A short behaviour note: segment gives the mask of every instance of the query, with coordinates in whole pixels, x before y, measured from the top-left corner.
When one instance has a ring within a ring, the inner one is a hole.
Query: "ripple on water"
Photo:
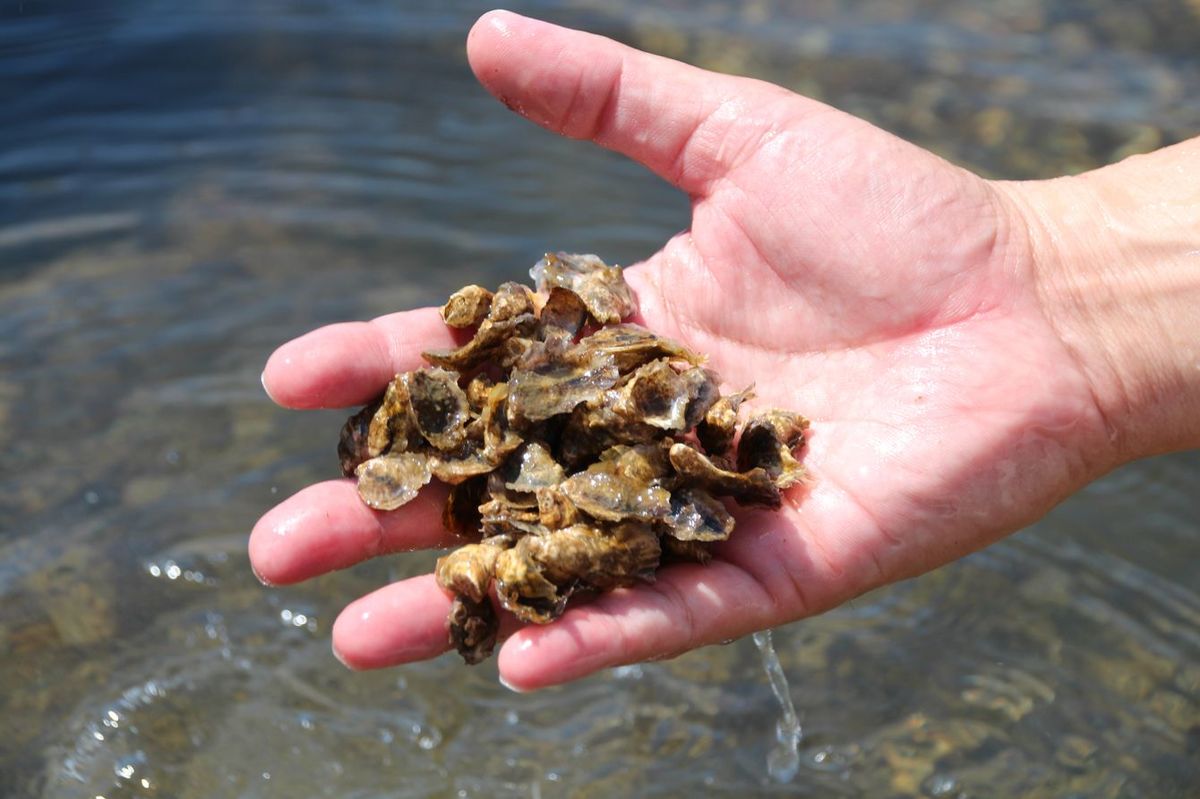
[[[749,641],[612,672],[568,688],[517,696],[498,686],[494,664],[467,671],[453,657],[384,673],[350,674],[329,654],[329,624],[346,601],[431,564],[419,555],[270,591],[256,585],[245,560],[245,534],[259,513],[303,484],[335,475],[333,416],[277,413],[261,395],[257,375],[274,345],[317,325],[440,301],[453,286],[515,277],[547,247],[600,251],[621,262],[643,257],[688,223],[688,200],[618,157],[551,137],[506,114],[476,85],[462,56],[462,35],[480,8],[474,3],[134,1],[115,5],[26,3],[0,27],[0,75],[24,89],[9,98],[0,137],[0,435],[6,468],[0,476],[0,793],[47,796],[430,796],[1063,795],[1157,797],[1187,794],[1200,780],[1200,642],[1195,455],[1156,459],[1120,470],[1034,529],[983,554],[772,634],[789,697],[806,722],[796,775],[786,784],[770,778],[780,704]],[[718,68],[757,73],[859,113],[954,160],[1011,177],[1073,172],[1195,133],[1197,76],[1193,4],[978,3],[799,4],[765,0],[739,4],[534,2],[522,6]]]

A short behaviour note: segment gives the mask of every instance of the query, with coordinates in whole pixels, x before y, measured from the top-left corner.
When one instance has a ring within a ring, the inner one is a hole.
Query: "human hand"
[[[1032,521],[1077,488],[1123,459],[1095,377],[1049,315],[1025,199],[1014,186],[989,183],[851,116],[763,82],[708,73],[594,36],[495,11],[478,21],[467,42],[471,65],[485,86],[516,112],[568,137],[589,139],[633,158],[690,195],[693,226],[625,275],[639,297],[641,323],[710,356],[710,364],[733,391],[755,382],[758,406],[795,409],[813,420],[804,461],[812,483],[789,491],[782,511],[740,510],[737,529],[707,566],[680,564],[661,569],[655,583],[606,593],[546,626],[506,624],[497,666],[507,685],[526,690],[571,680],[605,667],[668,656],[824,611],[870,589],[924,572],[973,551]],[[252,534],[250,550],[254,570],[268,583],[290,583],[388,552],[455,544],[440,527],[441,492],[432,486],[399,512],[379,513],[363,506],[349,479],[310,486],[265,515]],[[435,310],[424,309],[320,329],[281,347],[266,365],[264,384],[276,402],[298,408],[351,406],[371,400],[395,373],[419,367],[421,350],[453,345]],[[385,587],[347,607],[333,628],[334,649],[352,667],[378,667],[432,657],[448,649],[445,621],[451,599],[428,574]]]

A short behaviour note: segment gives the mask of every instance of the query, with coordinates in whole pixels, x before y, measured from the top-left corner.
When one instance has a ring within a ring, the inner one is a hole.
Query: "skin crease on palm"
[[[708,566],[678,565],[660,570],[656,583],[607,593],[569,610],[553,625],[521,627],[507,618],[497,666],[505,683],[521,691],[565,682],[614,665],[665,657],[822,612],[877,586],[920,574],[986,545],[1040,517],[1072,492],[1127,459],[1105,407],[1106,396],[1061,325],[1050,318],[1034,245],[1044,235],[1025,221],[1034,203],[1017,184],[993,184],[851,116],[767,83],[710,73],[592,36],[500,11],[481,18],[468,37],[469,62],[483,85],[513,110],[556,133],[596,142],[635,159],[692,197],[692,227],[626,274],[639,299],[638,322],[706,354],[730,391],[755,383],[758,406],[796,409],[813,420],[804,460],[812,480],[788,492],[782,511],[739,511],[737,530]],[[262,517],[250,538],[251,563],[264,583],[291,583],[388,552],[455,545],[439,526],[442,489],[431,487],[403,510],[382,514],[362,506],[349,479],[309,486]],[[281,347],[267,363],[263,383],[277,403],[297,408],[354,406],[375,397],[394,373],[422,366],[419,351],[452,343],[434,308],[317,330]],[[448,649],[444,622],[451,598],[427,574],[385,587],[349,605],[333,627],[333,649],[352,668],[373,668],[433,657]]]

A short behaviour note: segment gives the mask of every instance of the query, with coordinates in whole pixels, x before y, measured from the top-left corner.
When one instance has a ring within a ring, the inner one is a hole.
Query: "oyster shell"
[[[777,509],[781,504],[780,491],[765,470],[759,467],[743,473],[723,469],[695,448],[683,443],[673,444],[669,452],[670,461],[681,479],[715,493],[731,496],[740,504],[759,505]]]
[[[529,272],[538,291],[546,291],[556,287],[568,289],[578,296],[592,317],[600,324],[617,323],[634,312],[635,308],[632,293],[623,278],[620,267],[606,265],[595,255],[561,253],[547,253]]]
[[[447,325],[456,328],[466,328],[479,325],[488,315],[492,304],[493,296],[492,292],[485,288],[475,285],[468,285],[455,292],[441,309],[442,318]]]
[[[537,320],[534,314],[534,307],[528,289],[518,284],[509,282],[502,285],[493,296],[486,316],[480,323],[473,338],[461,347],[452,350],[424,352],[423,356],[427,361],[441,367],[463,371],[479,366],[490,357],[512,336],[526,336],[535,329]]]
[[[456,593],[447,620],[447,626],[449,643],[462,657],[467,664],[474,665],[486,660],[491,654],[495,645],[499,629],[499,621],[494,607],[488,599],[477,601]]]
[[[369,507],[379,510],[393,510],[414,499],[420,488],[429,482],[432,476],[428,457],[418,453],[401,453],[383,455],[366,461],[357,468],[358,494]]]
[[[740,438],[737,455],[738,471],[746,471],[761,467],[781,489],[804,480],[805,473],[803,468],[793,455],[793,450],[804,443],[804,432],[808,426],[808,420],[796,413],[773,409],[754,416],[746,423]]]
[[[634,299],[619,271],[591,255],[548,254],[532,271],[539,293],[509,282],[492,292],[480,286],[464,286],[441,308],[444,321],[451,327],[474,330],[470,340],[458,348],[424,354],[432,366],[397,375],[380,397],[350,417],[342,428],[337,451],[343,474],[357,475],[359,496],[372,508],[389,511],[405,505],[434,477],[451,486],[441,516],[445,529],[470,541],[437,560],[436,579],[454,597],[447,620],[448,641],[471,664],[491,653],[500,626],[494,601],[525,622],[548,623],[561,616],[573,596],[651,581],[661,562],[709,562],[710,544],[728,539],[737,524],[722,498],[779,508],[782,489],[801,481],[805,472],[797,459],[808,423],[800,414],[770,409],[752,417],[737,435],[739,408],[754,395],[750,389],[721,397],[718,376],[690,349],[622,319],[634,311]]]
[[[718,456],[726,455],[732,446],[736,430],[739,409],[746,400],[753,398],[753,385],[739,392],[718,398],[706,412],[704,418],[696,425],[696,436],[708,454]]]
[[[658,537],[648,525],[622,524],[607,529],[585,524],[579,524],[542,535],[522,537],[513,548],[505,551],[496,559],[495,574],[497,594],[503,607],[525,622],[548,623],[561,615],[570,596],[577,590],[603,590],[630,585],[638,580],[651,581],[662,552]]]
[[[366,406],[346,420],[339,437],[338,454],[343,476],[352,477],[359,465],[372,456],[369,450],[368,442],[371,422],[381,404],[377,402]]]
[[[460,446],[466,438],[466,425],[469,419],[469,405],[464,391],[458,386],[457,378],[453,373],[441,368],[419,369],[402,376],[407,385],[413,422],[422,437],[435,448],[442,451],[450,451]]]

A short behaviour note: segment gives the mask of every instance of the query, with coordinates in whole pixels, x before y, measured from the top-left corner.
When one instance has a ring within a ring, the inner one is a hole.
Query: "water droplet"
[[[934,775],[927,781],[927,790],[933,796],[943,796],[952,792],[958,787],[955,779],[948,775]]]

